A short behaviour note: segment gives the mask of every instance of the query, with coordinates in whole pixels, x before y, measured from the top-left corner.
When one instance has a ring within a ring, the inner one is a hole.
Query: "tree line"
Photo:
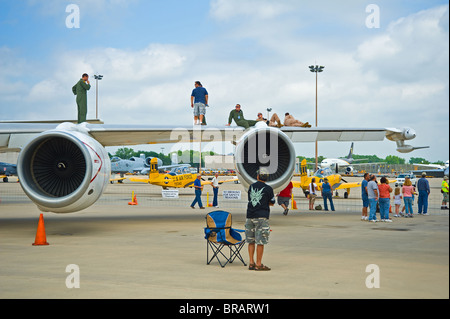
[[[200,155],[199,151],[188,150],[182,151],[172,152],[168,154],[159,153],[152,151],[141,151],[143,150],[134,151],[132,148],[124,147],[117,150],[114,155],[108,154],[111,156],[116,156],[122,159],[128,159],[132,157],[139,157],[141,153],[146,157],[157,157],[161,159],[164,165],[170,165],[172,160],[172,154],[177,152],[179,163],[186,164],[196,167],[199,165]],[[407,164],[406,159],[393,155],[389,155],[385,158],[381,158],[376,155],[361,155],[353,154],[353,159],[359,159],[358,164],[371,163],[403,164]],[[423,158],[417,157],[411,157],[408,163],[411,164],[433,164],[444,165],[444,161],[431,162]],[[210,151],[206,152],[202,152],[201,156],[202,168],[205,164],[204,160],[205,156],[216,155],[221,155]],[[315,158],[313,157],[298,156],[300,163],[304,158],[310,163],[315,163]],[[322,156],[318,156],[318,162],[320,163],[326,157]]]
[[[159,153],[152,151],[145,151],[141,150],[135,151],[132,148],[124,147],[119,149],[113,154],[108,153],[110,157],[116,156],[122,159],[128,159],[132,157],[140,157],[141,153],[146,157],[156,157],[162,160],[163,165],[170,165],[172,162],[172,154],[176,153],[178,157],[178,163],[183,164],[189,164],[194,167],[198,167],[200,159],[200,152],[191,150],[171,152],[167,154]],[[211,151],[206,152],[201,152],[201,164],[203,168],[205,164],[205,156],[219,155]]]

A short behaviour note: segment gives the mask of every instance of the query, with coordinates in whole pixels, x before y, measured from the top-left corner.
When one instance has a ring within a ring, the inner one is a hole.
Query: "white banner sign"
[[[223,193],[223,199],[232,200],[240,200],[241,198],[241,191],[235,190],[224,190]]]
[[[179,191],[177,189],[173,190],[164,190],[163,188],[162,193],[162,197],[165,198],[178,198],[179,196]]]

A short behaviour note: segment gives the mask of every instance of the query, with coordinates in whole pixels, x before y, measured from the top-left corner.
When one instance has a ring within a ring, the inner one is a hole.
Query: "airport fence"
[[[173,207],[188,208],[191,204],[194,198],[194,194],[190,194],[188,189],[187,193],[183,193],[177,198],[164,198],[159,194],[149,194],[145,192],[135,192],[139,206],[148,207]],[[27,197],[18,184],[14,183],[0,183],[0,212],[7,208],[6,205],[11,204],[32,204],[31,200]],[[362,200],[354,194],[350,198],[336,197],[333,198],[334,206],[337,211],[360,214],[362,207]],[[119,193],[104,193],[94,205],[104,205],[127,206],[131,199],[131,194]],[[241,199],[235,200],[224,199],[220,194],[218,199],[219,205],[219,209],[241,209],[245,211],[247,207],[246,193],[242,192]],[[440,208],[442,200],[442,195],[439,190],[433,189],[429,199],[429,208],[435,213],[448,214],[448,211],[441,211]],[[300,192],[296,190],[294,193],[294,198],[297,204],[297,211],[308,212],[308,199]],[[324,209],[323,199],[320,196],[316,198],[315,206],[319,205]],[[207,196],[204,192],[202,196],[202,201],[205,207],[207,204]],[[284,210],[277,204],[271,210],[275,212]],[[416,195],[414,203],[413,210],[417,211],[417,201],[418,197]],[[391,200],[392,210],[395,211],[393,203]],[[211,204],[212,197],[210,193],[209,200]]]

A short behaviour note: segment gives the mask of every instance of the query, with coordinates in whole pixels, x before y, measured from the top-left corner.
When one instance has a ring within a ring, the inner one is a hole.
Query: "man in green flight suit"
[[[87,93],[86,93],[90,88],[90,86],[89,77],[87,73],[83,74],[81,79],[72,87],[73,94],[77,96],[76,101],[78,108],[78,124],[83,123],[81,122],[86,122],[87,108]]]
[[[246,129],[250,127],[251,126],[253,126],[258,122],[254,120],[246,120],[243,115],[240,104],[236,104],[236,105],[235,109],[231,111],[229,117],[227,126],[230,126],[231,123],[233,119],[235,119],[234,120],[238,126],[244,127]]]

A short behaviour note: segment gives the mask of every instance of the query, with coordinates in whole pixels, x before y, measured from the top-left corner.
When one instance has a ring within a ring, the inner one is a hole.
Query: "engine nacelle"
[[[17,165],[20,182],[23,189],[27,196],[38,206],[40,210],[58,213],[69,213],[79,211],[88,207],[97,201],[103,192],[110,178],[111,163],[108,154],[102,145],[93,138],[83,132],[67,129],[58,129],[45,132],[37,136],[24,147],[19,156]]]
[[[157,160],[158,167],[163,166],[163,161],[160,159],[156,157],[147,157],[145,160],[145,166],[150,167],[152,159],[154,158],[158,159]]]
[[[351,166],[347,166],[345,170],[345,172],[347,175],[351,175],[353,172],[353,167]]]
[[[292,179],[295,167],[295,150],[292,142],[287,135],[280,130],[276,128],[266,126],[263,122],[256,124],[256,128],[250,130],[243,135],[237,144],[235,154],[235,161],[237,177],[246,190],[252,183],[256,182],[257,172],[261,167],[265,167],[270,174],[266,183],[272,187],[275,193],[284,189]]]

